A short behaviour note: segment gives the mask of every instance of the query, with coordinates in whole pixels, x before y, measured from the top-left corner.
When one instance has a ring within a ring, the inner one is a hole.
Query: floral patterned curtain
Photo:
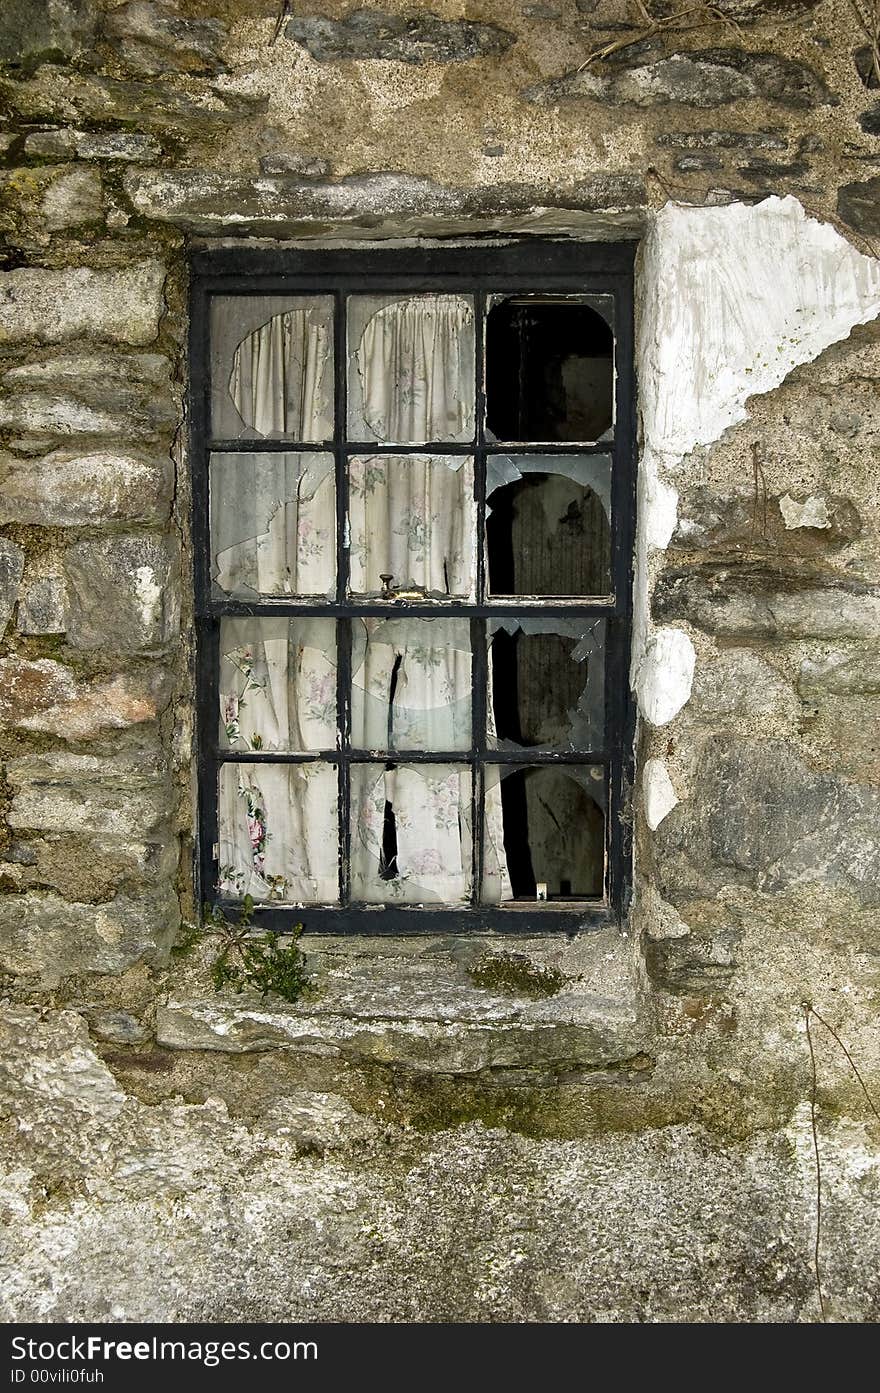
[[[228,391],[245,425],[265,436],[282,436],[296,441],[317,442],[329,440],[333,432],[332,329],[321,312],[307,306],[275,315],[240,342],[233,355]]]
[[[355,748],[395,751],[393,765],[353,764],[351,772],[351,890],[355,902],[460,903],[470,895],[472,875],[472,776],[465,765],[407,763],[405,750],[465,750],[471,743],[470,639],[467,621],[387,619],[353,624],[352,742]],[[242,751],[242,762],[223,767],[219,813],[221,874],[226,891],[291,902],[334,902],[338,893],[335,681],[335,621],[240,620],[226,621],[221,637],[220,713],[223,744]],[[381,573],[392,575],[395,587],[420,589],[427,594],[474,597],[476,550],[471,457],[382,454],[350,461],[350,586],[353,596],[379,594]],[[215,583],[228,594],[327,594],[334,574],[335,504],[329,456],[282,454],[249,456],[244,491],[236,456],[215,456],[212,472],[212,526],[215,530]],[[473,428],[473,308],[463,296],[422,296],[382,306],[368,321],[355,351],[366,425],[380,441],[399,444],[470,438]],[[282,431],[304,441],[327,438],[322,358],[329,359],[322,326],[294,313],[276,317],[238,346],[228,387],[244,421],[267,433]],[[507,885],[499,800],[493,794],[486,811],[488,898],[501,899]],[[249,750],[324,751],[324,763],[279,765],[246,762]]]

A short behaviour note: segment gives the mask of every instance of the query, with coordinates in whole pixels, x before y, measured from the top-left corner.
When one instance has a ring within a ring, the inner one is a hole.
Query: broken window
[[[548,927],[567,928],[624,907],[627,861],[626,781],[632,734],[626,684],[633,512],[630,248],[546,247],[363,254],[356,285],[350,252],[277,254],[277,271],[245,276],[231,252],[197,254],[194,313],[194,489],[204,521],[196,524],[201,713],[203,897],[234,901],[251,894],[264,921],[283,928],[307,905],[306,926],[366,931],[450,926],[515,927],[517,909],[531,908]]]

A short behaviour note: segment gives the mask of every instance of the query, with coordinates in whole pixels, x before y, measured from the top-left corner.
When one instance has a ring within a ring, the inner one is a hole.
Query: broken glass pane
[[[351,892],[353,901],[365,903],[460,903],[470,900],[472,866],[471,823],[471,773],[466,765],[352,765],[351,776]]]
[[[487,458],[486,550],[490,594],[497,595],[595,597],[608,595],[611,587],[610,503],[612,462],[610,455],[494,455]]]
[[[473,461],[469,456],[433,455],[381,455],[354,457],[349,461],[350,587],[352,594],[378,596],[383,592],[382,575],[387,575],[394,590],[411,590],[433,597],[474,598],[476,560],[473,491]]]
[[[333,619],[245,618],[223,618],[220,628],[220,749],[306,752],[335,749],[337,741],[336,706],[336,625]]]
[[[484,860],[482,903],[500,904],[513,901],[544,902],[601,898],[604,892],[605,866],[605,771],[601,766],[561,765],[485,767]]]
[[[604,739],[604,660],[605,620],[509,618],[489,622],[489,662],[488,747],[499,749],[530,748],[601,751]]]
[[[456,751],[470,749],[472,741],[471,712],[471,657],[470,628],[468,620],[371,618],[353,623],[352,664],[352,744],[357,749]]]
[[[249,599],[258,595],[325,596],[335,592],[336,525],[334,460],[330,453],[215,453],[210,458],[209,475],[212,569],[213,586],[215,595]]]
[[[255,900],[294,903],[329,903],[338,902],[338,813],[337,772],[333,765],[314,763],[276,765],[239,763],[220,766],[218,814],[218,892],[239,898],[249,893]]]
[[[333,355],[333,302],[330,296],[300,297],[228,296],[213,298],[211,309],[212,436],[216,439],[246,439],[277,438],[300,442],[322,442],[332,439],[334,386]]]
[[[614,375],[611,297],[599,297],[590,303],[570,297],[533,297],[494,298],[486,320],[486,421],[489,438],[514,441],[591,442],[609,437],[613,421]]]
[[[350,440],[408,444],[472,440],[474,433],[475,375],[474,307],[472,297],[431,294],[407,297],[353,296],[348,301],[348,433]]]

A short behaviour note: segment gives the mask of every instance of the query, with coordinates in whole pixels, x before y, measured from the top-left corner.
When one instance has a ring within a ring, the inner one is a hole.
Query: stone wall
[[[645,26],[618,0],[412,4],[356,9],[337,2],[281,20],[273,0],[7,0],[0,21],[0,624],[0,815],[4,1215],[10,1226],[3,1285],[5,1319],[817,1320],[813,1251],[817,1209],[804,1000],[842,1034],[876,1100],[880,1093],[876,1010],[880,940],[880,542],[878,472],[880,125],[879,81],[847,0],[722,0],[712,13]],[[644,238],[639,274],[642,449],[633,683],[639,700],[636,903],[624,927],[564,939],[304,940],[317,990],[297,1004],[212,991],[204,947],[178,959],[169,950],[194,917],[190,532],[185,420],[186,248],[209,240],[364,241],[485,234]],[[822,1286],[830,1315],[848,1321],[878,1318],[880,1132],[836,1042],[814,1021],[823,1181]]]

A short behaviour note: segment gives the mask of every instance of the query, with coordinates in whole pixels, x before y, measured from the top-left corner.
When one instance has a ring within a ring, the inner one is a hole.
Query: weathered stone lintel
[[[205,171],[172,172],[155,169],[130,169],[125,175],[125,189],[140,214],[202,235],[252,233],[274,237],[320,236],[331,240],[359,233],[377,237],[465,235],[482,231],[572,235],[602,239],[638,234],[648,211],[644,182],[636,175],[597,174],[567,186],[546,187],[512,184],[476,188],[442,186],[429,179],[398,173],[380,173],[349,177],[336,182],[277,177],[243,178]]]

